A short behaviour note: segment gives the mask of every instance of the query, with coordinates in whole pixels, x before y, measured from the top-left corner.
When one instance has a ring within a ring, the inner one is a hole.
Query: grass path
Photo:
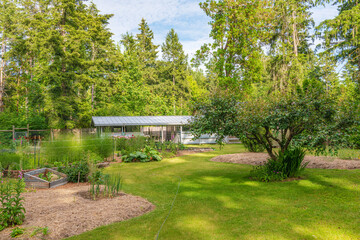
[[[239,145],[227,145],[223,150],[184,156],[164,160],[160,162],[123,164],[114,165],[106,170],[113,174],[120,173],[124,178],[124,191],[128,193],[143,197],[154,203],[157,207],[153,212],[137,218],[101,227],[70,239],[128,239],[135,240],[154,239],[160,227],[170,208],[180,177],[181,181],[179,193],[172,211],[160,234],[159,239],[197,239],[201,240],[248,239],[342,239],[360,239],[360,170],[333,170],[307,169],[304,173],[305,180],[288,182],[272,183],[263,183],[251,181],[248,177],[251,166],[226,163],[218,163],[208,161],[216,155],[241,152],[246,151]]]

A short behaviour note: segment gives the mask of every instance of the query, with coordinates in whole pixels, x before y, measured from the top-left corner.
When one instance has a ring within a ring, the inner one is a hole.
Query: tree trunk
[[[173,107],[174,115],[176,115],[176,107],[175,92],[175,78],[173,74]]]
[[[92,83],[91,88],[91,109],[94,110],[94,106],[95,90],[95,83]],[[95,61],[95,45],[96,44],[92,43],[92,61],[93,65]]]
[[[296,20],[295,11],[293,11],[292,14],[293,22],[292,26],[293,30],[293,43],[294,53],[297,58],[298,55],[298,46],[297,35],[297,31]]]
[[[4,69],[5,63],[4,59],[5,49],[5,43],[4,32],[2,32],[2,38],[3,36],[1,47],[1,55],[0,72],[0,111],[1,113],[4,109],[3,99],[4,93]]]

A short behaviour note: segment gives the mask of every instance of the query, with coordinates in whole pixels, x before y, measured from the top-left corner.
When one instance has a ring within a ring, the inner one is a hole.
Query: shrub
[[[0,188],[0,200],[1,206],[0,213],[1,211],[0,218],[0,231],[10,226],[18,225],[22,224],[25,218],[25,209],[23,206],[23,202],[24,198],[20,196],[26,186],[22,178],[22,174],[20,171],[19,179],[14,182],[10,181],[1,181]]]
[[[16,154],[17,153],[7,152],[4,152],[0,153],[0,161],[2,168],[6,169],[10,169],[8,168],[11,167],[11,169],[18,170],[20,170],[20,164],[21,156]]]
[[[305,156],[305,151],[299,148],[296,148],[292,149],[287,149],[287,150],[283,152],[279,152],[276,156],[277,157],[277,161],[281,163],[283,168],[282,170],[283,174],[287,177],[298,177],[305,168],[306,167],[308,163],[302,164],[303,161]]]
[[[251,172],[251,177],[257,180],[266,182],[273,181],[280,181],[290,177],[298,177],[308,164],[302,164],[305,154],[304,150],[297,148],[293,149],[288,149],[283,152],[276,154],[276,160],[270,158],[264,165],[259,166],[255,167]]]
[[[148,146],[146,146],[142,151],[138,151],[133,153],[131,153],[128,155],[124,155],[121,159],[125,162],[142,162],[157,161],[161,161],[161,157],[159,152],[152,148]]]
[[[131,153],[128,155],[123,155],[122,160],[125,162],[146,162],[150,161],[150,160],[146,154],[142,152],[138,151],[137,152]]]
[[[75,162],[71,164],[70,164],[65,167],[61,167],[57,170],[67,175],[67,178],[69,182],[73,182],[75,183],[79,181],[80,182],[86,182],[89,172],[89,167],[87,162]]]

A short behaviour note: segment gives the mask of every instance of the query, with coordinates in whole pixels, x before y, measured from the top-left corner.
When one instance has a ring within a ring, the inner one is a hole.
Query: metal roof
[[[92,121],[95,127],[118,126],[169,126],[184,125],[188,124],[192,116],[110,116],[108,117],[92,117]]]

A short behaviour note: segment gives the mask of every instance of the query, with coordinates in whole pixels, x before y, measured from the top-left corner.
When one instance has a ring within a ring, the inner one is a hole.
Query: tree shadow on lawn
[[[187,181],[181,185],[180,195],[186,198],[196,199],[196,206],[193,213],[183,216],[181,222],[185,222],[184,218],[191,219],[196,212],[204,219],[217,227],[221,231],[228,233],[226,239],[238,238],[243,239],[311,239],[317,238],[330,239],[334,238],[351,239],[355,236],[360,237],[359,230],[354,226],[359,225],[359,220],[356,215],[356,206],[360,204],[359,195],[359,189],[353,189],[330,181],[322,176],[321,173],[313,174],[311,170],[306,175],[308,179],[289,182],[283,182],[263,183],[250,180],[247,173],[243,173],[244,170],[240,169],[238,175],[231,170],[230,173],[214,170],[198,172],[187,177]],[[190,227],[183,224],[177,224],[191,231]]]
[[[354,174],[346,174],[345,170],[330,170],[308,169],[304,172],[305,179],[300,181],[265,183],[249,180],[250,166],[227,163],[218,163],[207,161],[211,156],[193,156],[189,155],[181,157],[187,162],[180,161],[176,164],[162,162],[154,164],[151,168],[130,168],[123,171],[131,170],[128,174],[132,175],[131,191],[148,199],[158,206],[154,211],[138,218],[102,227],[72,239],[154,239],[171,206],[178,184],[178,175],[182,178],[178,195],[173,209],[160,234],[160,239],[280,239],[360,239],[358,209],[360,202],[359,189],[354,185],[360,182],[359,177]],[[135,178],[149,174],[149,179],[139,181]]]

